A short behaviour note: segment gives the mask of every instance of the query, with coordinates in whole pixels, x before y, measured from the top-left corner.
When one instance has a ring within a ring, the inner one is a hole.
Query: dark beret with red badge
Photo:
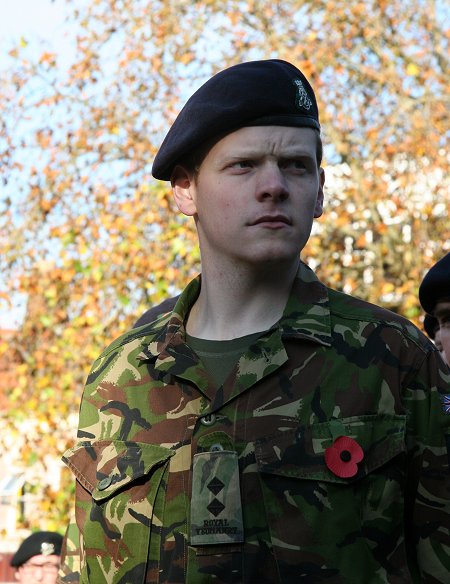
[[[312,87],[301,71],[291,63],[276,59],[245,62],[228,68],[216,74],[200,87],[185,104],[166,136],[155,158],[151,172],[156,179],[170,180],[174,167],[194,150],[207,141],[245,126],[276,125],[313,128],[320,130],[318,107]]]

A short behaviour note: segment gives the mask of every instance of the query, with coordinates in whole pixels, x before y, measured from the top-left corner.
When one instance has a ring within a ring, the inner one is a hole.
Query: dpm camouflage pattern
[[[449,393],[450,374],[433,345],[409,322],[393,313],[324,287],[308,267],[301,265],[282,319],[247,349],[221,388],[214,387],[199,359],[186,344],[183,322],[200,289],[200,278],[193,281],[181,295],[172,312],[119,338],[94,363],[82,397],[77,445],[63,456],[76,479],[76,521],[68,531],[59,582],[108,583],[113,584],[306,583],[359,584],[442,583],[450,581],[450,480],[446,444],[450,431],[450,418],[442,408],[441,397]],[[362,448],[363,458],[350,478],[341,477],[325,463],[325,452],[341,434],[352,439]]]

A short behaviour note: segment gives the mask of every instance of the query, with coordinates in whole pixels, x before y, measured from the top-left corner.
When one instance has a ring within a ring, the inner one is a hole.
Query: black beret
[[[23,541],[10,561],[10,565],[14,567],[18,567],[22,565],[35,555],[42,555],[46,556],[51,555],[60,555],[63,538],[59,533],[47,531],[40,531],[32,534]]]
[[[424,324],[423,322],[425,332],[426,332],[429,338],[434,340],[436,331],[439,327],[439,323],[438,323],[437,319],[429,314],[426,314],[424,318]]]
[[[318,109],[313,89],[301,71],[292,64],[282,60],[273,59],[245,62],[225,69],[213,76],[190,97],[176,119],[166,136],[155,158],[151,172],[156,179],[170,180],[174,168],[179,161],[206,141],[249,125],[274,125],[308,127],[320,130]]]
[[[419,299],[422,306],[426,312],[431,314],[437,302],[442,299],[446,298],[450,298],[450,253],[448,253],[442,258],[428,271],[419,287]]]

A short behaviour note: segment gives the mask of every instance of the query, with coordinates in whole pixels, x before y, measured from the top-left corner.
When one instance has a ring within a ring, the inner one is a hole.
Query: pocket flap
[[[76,446],[65,453],[62,458],[65,463],[71,470],[79,482],[91,493],[96,502],[106,499],[120,489],[146,475],[155,467],[167,461],[175,452],[167,448],[158,445],[124,441],[111,441],[106,440],[93,442],[87,441],[79,442]]]
[[[406,416],[382,416],[370,415],[341,419],[346,435],[354,439],[362,448],[364,455],[363,459],[358,465],[358,473],[349,479],[336,476],[325,464],[325,450],[333,444],[331,424],[327,422],[283,431],[256,442],[255,453],[260,472],[290,477],[324,481],[348,483],[359,479],[385,464],[391,459],[405,451],[404,436],[405,432]]]

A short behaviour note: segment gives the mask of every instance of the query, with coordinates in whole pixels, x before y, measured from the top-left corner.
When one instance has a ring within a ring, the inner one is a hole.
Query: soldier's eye
[[[288,159],[281,162],[280,166],[284,169],[291,170],[289,169],[296,170],[306,170],[307,166],[304,160],[296,159]]]
[[[234,163],[232,166],[236,168],[248,168],[252,166],[252,165],[251,161],[247,160],[242,160]]]

